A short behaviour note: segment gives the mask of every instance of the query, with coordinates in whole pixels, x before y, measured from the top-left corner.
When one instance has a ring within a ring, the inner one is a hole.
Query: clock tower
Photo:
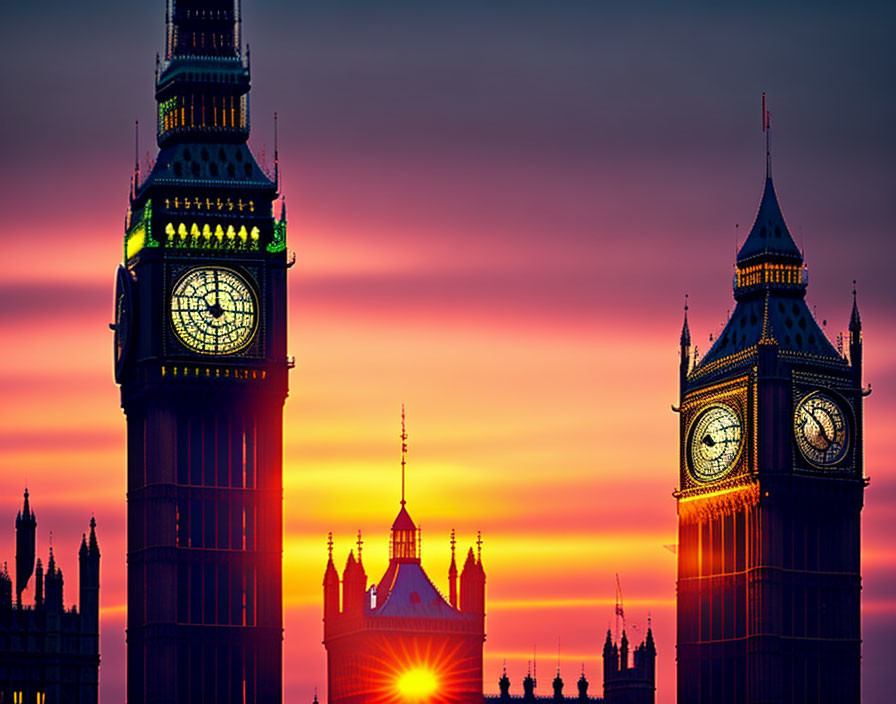
[[[282,408],[287,395],[286,312],[286,207],[275,219],[272,206],[278,195],[277,176],[261,169],[249,149],[249,59],[240,46],[240,0],[167,0],[167,49],[156,70],[159,152],[148,175],[135,171],[126,223],[123,260],[116,277],[115,372],[127,421],[128,562],[127,697],[129,704],[157,704],[178,702],[253,703],[281,702],[282,586]]]
[[[756,220],[737,257],[734,284],[735,310],[703,359],[693,354],[686,313],[681,339],[680,398],[680,485],[676,492],[679,520],[677,610],[678,701],[683,704],[710,703],[856,702],[860,700],[860,516],[866,479],[863,472],[861,324],[854,298],[847,353],[830,342],[805,302],[808,279],[802,254],[791,237],[779,207],[771,175],[768,169]]]

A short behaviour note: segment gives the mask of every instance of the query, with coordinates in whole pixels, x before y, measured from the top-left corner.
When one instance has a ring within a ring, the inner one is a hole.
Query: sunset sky
[[[640,641],[651,615],[658,651],[658,703],[675,702],[675,567],[677,456],[678,338],[686,292],[695,342],[703,352],[733,306],[731,279],[736,246],[753,222],[765,172],[760,93],[770,96],[775,184],[784,214],[810,269],[809,301],[833,340],[847,323],[856,278],[865,338],[866,472],[871,478],[863,514],[864,702],[889,702],[896,685],[892,656],[896,633],[896,242],[896,51],[896,6],[881,2],[771,3],[510,1],[243,0],[244,39],[251,44],[253,150],[271,165],[274,110],[280,115],[279,151],[289,218],[288,246],[298,257],[289,279],[290,353],[297,359],[285,412],[285,694],[289,702],[307,702],[326,681],[321,619],[327,531],[333,532],[340,569],[361,528],[367,574],[378,579],[388,563],[387,531],[399,507],[400,404],[409,409],[408,510],[423,529],[423,566],[445,591],[452,527],[464,552],[481,529],[488,584],[486,691],[495,691],[504,659],[516,693],[536,649],[540,694],[548,692],[558,662],[570,689],[583,667],[600,692],[600,650],[613,616],[616,572],[622,580],[630,634]],[[77,547],[94,513],[102,553],[101,696],[104,704],[124,702],[125,545],[125,424],[112,374],[112,298],[134,151],[133,120],[141,120],[141,161],[155,154],[154,58],[164,40],[164,2],[52,1],[4,7],[0,127],[0,349],[0,561],[14,562],[14,519],[27,481],[38,520],[38,553],[46,560],[50,535],[66,580],[66,603],[77,603]]]

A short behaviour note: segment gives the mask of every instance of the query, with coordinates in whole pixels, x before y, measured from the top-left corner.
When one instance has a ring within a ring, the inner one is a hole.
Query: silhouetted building
[[[406,509],[404,495],[404,458],[403,454],[401,508],[391,528],[389,567],[378,583],[369,587],[361,556],[362,541],[358,536],[358,558],[350,551],[343,574],[340,600],[340,578],[333,561],[332,538],[329,544],[329,557],[324,577],[324,642],[327,652],[328,704],[370,704],[402,699],[463,704],[482,703],[483,647],[485,636],[485,576],[479,540],[476,555],[470,547],[458,580],[452,533],[448,600],[437,590],[421,566],[419,530]]]
[[[95,530],[96,522],[91,517],[89,534],[83,535],[79,553],[79,610],[75,607],[65,609],[63,594],[64,579],[61,569],[57,568],[52,546],[50,547],[46,574],[40,559],[35,560],[36,546],[36,515],[31,511],[27,489],[23,508],[16,518],[16,598],[13,602],[13,585],[5,562],[0,573],[0,703],[73,704],[96,704],[98,699],[99,639],[99,588],[100,554]],[[22,598],[32,574],[35,578],[32,604],[24,604]]]
[[[652,629],[648,627],[646,639],[634,651],[630,660],[627,635],[624,630],[619,644],[614,643],[608,630],[603,652],[604,695],[599,697],[589,695],[589,682],[583,670],[575,685],[575,689],[564,694],[565,684],[559,666],[551,685],[553,693],[540,696],[536,693],[537,682],[531,671],[522,680],[522,695],[510,694],[511,683],[505,669],[499,681],[499,695],[484,696],[486,704],[499,704],[503,702],[529,702],[541,704],[587,704],[653,704],[655,700],[655,666],[656,652]]]
[[[847,353],[830,342],[804,301],[808,279],[801,252],[787,230],[768,169],[756,219],[737,256],[734,290],[736,307],[707,354],[700,360],[692,349],[686,314],[681,339],[680,392],[680,466],[677,617],[678,701],[682,704],[717,702],[858,702],[860,698],[860,517],[866,480],[863,473],[861,325],[854,298]]]
[[[287,394],[286,313],[286,206],[275,220],[272,203],[278,196],[276,165],[272,176],[260,168],[248,147],[250,73],[247,53],[241,48],[239,0],[167,0],[167,47],[156,71],[159,152],[148,175],[135,168],[124,240],[124,261],[116,275],[115,370],[127,423],[128,465],[128,547],[127,704],[211,703],[276,704],[282,698],[282,408]]]
[[[645,640],[633,650],[631,662],[629,658],[629,642],[624,629],[619,645],[614,643],[608,629],[603,651],[604,697],[605,704],[652,704],[655,700],[656,662],[656,650],[652,630],[649,626]]]

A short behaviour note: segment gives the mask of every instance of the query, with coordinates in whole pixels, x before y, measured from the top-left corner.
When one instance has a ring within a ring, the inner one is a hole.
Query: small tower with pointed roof
[[[96,518],[91,517],[89,525],[89,535],[83,535],[79,555],[79,606],[84,624],[85,632],[92,634],[98,641],[99,633],[99,600],[100,578],[100,554],[96,532]]]
[[[484,638],[484,571],[479,540],[479,557],[474,557],[472,547],[461,580],[459,609],[455,590],[451,604],[433,584],[422,567],[419,528],[408,511],[405,490],[405,477],[407,461],[407,437],[404,408],[402,408],[401,455],[401,495],[398,513],[391,527],[389,564],[383,576],[368,589],[361,557],[362,540],[359,532],[357,542],[358,560],[350,550],[343,576],[343,602],[340,610],[331,537],[328,543],[328,561],[324,577],[324,645],[327,651],[329,704],[353,704],[400,691],[403,677],[422,669],[432,674],[438,690],[431,693],[447,701],[482,701],[482,653]],[[455,536],[452,531],[452,570],[456,581],[456,565],[453,558]],[[481,589],[469,589],[473,584],[482,584]]]
[[[26,486],[24,493],[24,502],[22,510],[16,516],[16,604],[21,606],[22,602],[21,597],[33,572],[36,554],[36,515],[31,510],[29,500],[29,493]]]

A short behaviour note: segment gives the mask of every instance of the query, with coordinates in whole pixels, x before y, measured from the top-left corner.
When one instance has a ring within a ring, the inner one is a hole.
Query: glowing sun
[[[430,670],[423,668],[416,668],[407,671],[401,674],[398,680],[397,685],[399,691],[406,699],[420,701],[424,701],[431,695],[435,694],[438,683],[435,674]]]

